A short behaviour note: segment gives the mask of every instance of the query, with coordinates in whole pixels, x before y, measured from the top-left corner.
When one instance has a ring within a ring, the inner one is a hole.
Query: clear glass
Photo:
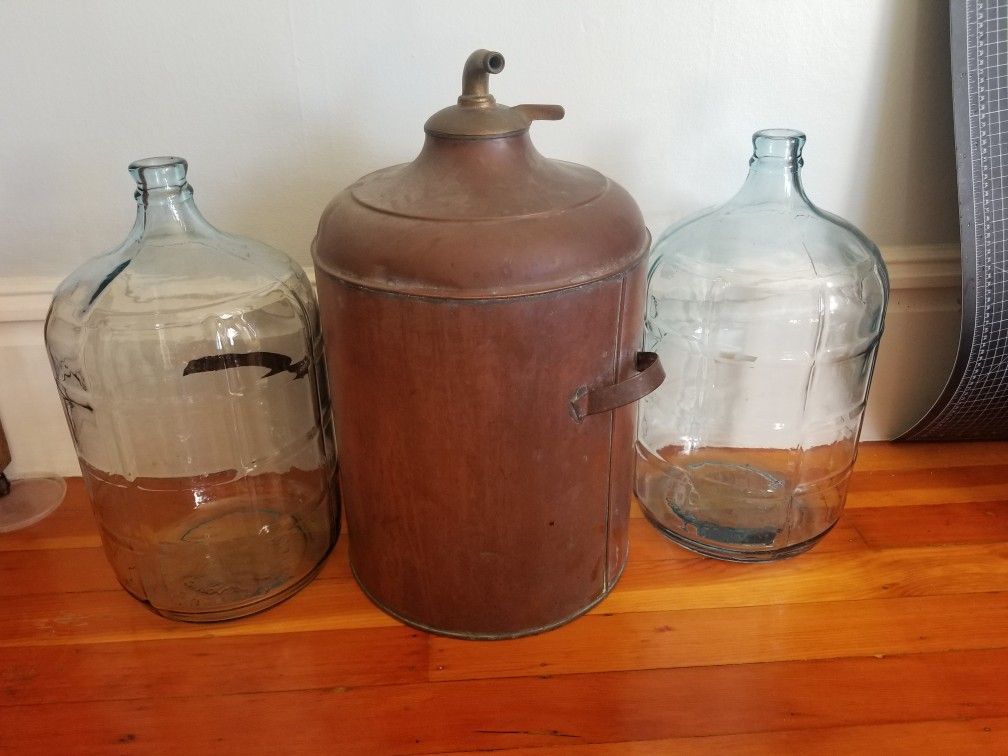
[[[262,610],[290,596],[312,578],[337,538],[339,504],[334,480],[335,458],[316,301],[306,273],[283,253],[256,242],[224,234],[210,225],[196,209],[184,159],[167,157],[142,160],[129,166],[136,183],[137,214],[134,228],[120,248],[86,262],[57,288],[46,324],[46,344],[108,559],[124,588],[163,616],[192,621],[229,619]]]
[[[646,348],[659,353],[667,374],[664,384],[640,403],[635,489],[647,516],[667,537],[699,553],[730,560],[761,561],[793,555],[809,549],[835,524],[841,512],[854,459],[888,295],[888,277],[877,247],[850,224],[811,205],[801,184],[803,133],[775,128],[756,133],[749,174],[739,193],[726,204],[703,212],[669,229],[656,243],[649,279]]]
[[[62,502],[66,489],[66,483],[63,478],[55,475],[35,474],[25,475],[10,481],[4,474],[0,472],[0,533],[20,530],[34,525],[52,513]]]
[[[29,527],[51,514],[62,502],[67,487],[62,477],[53,475],[21,475],[13,480],[8,479],[6,472],[12,461],[12,456],[2,423],[0,423],[0,533],[15,531]]]

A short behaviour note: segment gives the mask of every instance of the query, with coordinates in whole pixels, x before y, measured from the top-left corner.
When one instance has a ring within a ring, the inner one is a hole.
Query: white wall
[[[751,132],[763,126],[791,126],[808,132],[806,182],[817,202],[860,225],[880,246],[934,243],[957,239],[944,1],[754,0],[743,2],[640,0],[393,1],[139,0],[76,2],[9,0],[0,5],[0,65],[6,84],[0,103],[0,162],[2,177],[0,242],[6,275],[63,275],[79,262],[119,242],[131,223],[132,185],[124,168],[138,156],[173,153],[187,157],[203,212],[220,226],[262,239],[305,260],[319,214],[334,193],[367,171],[412,158],[419,148],[425,117],[457,97],[461,65],[470,50],[484,46],[503,51],[508,67],[491,84],[501,103],[556,102],[568,108],[565,121],[534,126],[535,140],[545,154],[593,165],[625,185],[638,200],[653,227],[730,195],[745,174]]]
[[[171,153],[186,156],[202,212],[221,228],[269,242],[305,262],[319,213],[334,193],[365,172],[415,156],[427,116],[456,98],[462,61],[477,46],[499,49],[509,62],[491,86],[501,103],[556,102],[568,108],[564,121],[533,126],[534,141],[548,155],[593,165],[621,183],[638,199],[653,230],[732,193],[745,175],[752,131],[771,125],[806,130],[806,186],[817,203],[852,220],[941,297],[941,317],[927,294],[925,320],[909,319],[894,355],[924,364],[927,332],[955,341],[954,254],[957,226],[945,2],[818,0],[679,1],[511,0],[507,2],[311,0],[274,1],[136,0],[73,2],[9,0],[0,4],[0,65],[6,84],[0,100],[0,299],[0,375],[0,410],[21,468],[65,467],[69,447],[64,431],[48,426],[53,411],[40,370],[40,323],[31,323],[47,289],[84,259],[116,245],[130,228],[133,200],[126,164],[141,156]],[[908,400],[896,387],[914,381],[909,394],[926,394],[943,381],[944,365],[911,379],[895,364],[876,380],[876,393],[894,388],[871,433],[878,437],[896,432],[892,404]],[[942,269],[940,287],[914,262],[922,255]]]

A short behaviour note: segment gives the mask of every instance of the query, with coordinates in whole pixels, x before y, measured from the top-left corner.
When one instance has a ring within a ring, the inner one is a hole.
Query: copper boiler
[[[588,167],[544,158],[533,147],[527,130],[534,119],[560,120],[564,109],[551,105],[502,106],[488,93],[488,74],[503,70],[501,54],[479,49],[465,62],[462,96],[426,121],[424,148],[413,162],[372,172],[339,194],[324,212],[313,247],[337,437],[340,485],[348,521],[351,566],[361,587],[377,605],[403,622],[438,633],[469,638],[511,638],[550,629],[583,613],[609,593],[626,563],[636,401],[659,385],[664,375],[655,355],[640,352],[649,236],[637,206],[625,190]]]

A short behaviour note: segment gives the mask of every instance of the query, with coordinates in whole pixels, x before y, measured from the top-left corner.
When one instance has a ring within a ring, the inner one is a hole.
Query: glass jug
[[[195,621],[230,619],[264,609],[288,597],[311,579],[335,541],[338,525],[334,453],[316,302],[307,275],[284,254],[256,242],[224,234],[211,226],[196,209],[184,159],[170,157],[141,160],[129,166],[136,183],[137,215],[133,229],[121,247],[85,263],[58,287],[46,323],[46,344],[107,556],[125,590],[168,618]]]
[[[733,200],[672,227],[657,241],[649,282],[645,348],[659,354],[668,375],[664,384],[640,403],[636,490],[647,516],[669,538],[702,554],[731,560],[762,561],[797,554],[811,547],[836,523],[844,504],[888,295],[888,277],[877,247],[850,224],[812,205],[801,185],[803,133],[775,128],[756,133],[748,178]]]

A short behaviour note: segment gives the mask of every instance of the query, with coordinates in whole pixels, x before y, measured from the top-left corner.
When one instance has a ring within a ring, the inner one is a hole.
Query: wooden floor
[[[635,511],[629,567],[613,594],[590,614],[561,629],[528,640],[482,643],[442,639],[402,626],[373,607],[350,578],[344,536],[316,581],[283,605],[255,617],[213,625],[180,624],[154,616],[119,588],[106,564],[79,479],[71,481],[68,499],[51,518],[25,531],[0,536],[0,753],[219,753],[275,751],[281,754],[366,752],[397,753],[513,749],[526,753],[552,748],[597,753],[1008,753],[1008,443],[949,445],[867,445],[862,448],[845,513],[835,530],[812,552],[779,564],[739,565],[699,558],[662,540]]]

